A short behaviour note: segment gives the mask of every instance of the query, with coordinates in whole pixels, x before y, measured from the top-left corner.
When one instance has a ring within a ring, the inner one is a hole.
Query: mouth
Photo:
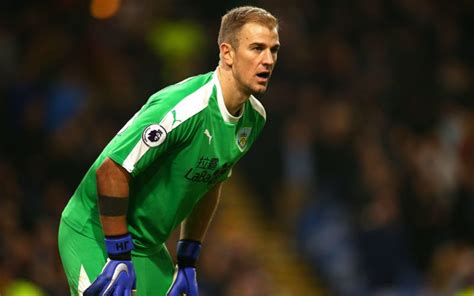
[[[268,71],[265,71],[257,73],[256,77],[257,76],[259,79],[257,80],[262,81],[266,82],[270,77],[270,72]]]

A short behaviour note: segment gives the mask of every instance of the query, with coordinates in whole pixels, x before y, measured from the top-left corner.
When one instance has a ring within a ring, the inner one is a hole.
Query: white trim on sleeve
[[[165,115],[159,124],[163,127],[168,135],[177,127],[187,120],[201,111],[208,106],[209,99],[212,94],[213,88],[213,82],[211,79],[210,81],[183,99],[171,110]],[[129,173],[133,172],[136,165],[149,149],[152,149],[141,138],[125,159],[122,165]]]

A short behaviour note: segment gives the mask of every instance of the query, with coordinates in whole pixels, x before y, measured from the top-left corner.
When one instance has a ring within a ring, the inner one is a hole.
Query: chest
[[[226,177],[232,167],[244,154],[251,144],[249,140],[252,128],[244,124],[228,124],[222,121],[208,120],[204,120],[200,126],[194,131],[192,139],[186,147],[178,153],[174,161],[175,165],[180,172],[181,176],[185,178],[187,182],[211,185]]]

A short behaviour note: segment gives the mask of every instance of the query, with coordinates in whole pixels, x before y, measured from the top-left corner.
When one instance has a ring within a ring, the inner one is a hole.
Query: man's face
[[[241,29],[237,36],[238,40],[238,45],[233,49],[234,53],[232,69],[233,75],[237,82],[237,87],[241,89],[245,94],[263,94],[266,90],[277,59],[277,54],[280,46],[278,33],[276,28],[270,29],[266,26],[256,23],[247,23]]]

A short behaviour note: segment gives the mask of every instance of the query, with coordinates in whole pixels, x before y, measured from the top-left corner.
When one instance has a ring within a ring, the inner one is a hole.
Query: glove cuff
[[[134,247],[133,244],[132,235],[128,234],[117,236],[105,236],[105,242],[106,250],[110,259],[115,260],[131,260],[131,251]]]
[[[177,245],[177,263],[179,267],[195,267],[198,258],[200,253],[201,247],[201,242],[192,240],[188,240],[184,239],[179,241]]]

